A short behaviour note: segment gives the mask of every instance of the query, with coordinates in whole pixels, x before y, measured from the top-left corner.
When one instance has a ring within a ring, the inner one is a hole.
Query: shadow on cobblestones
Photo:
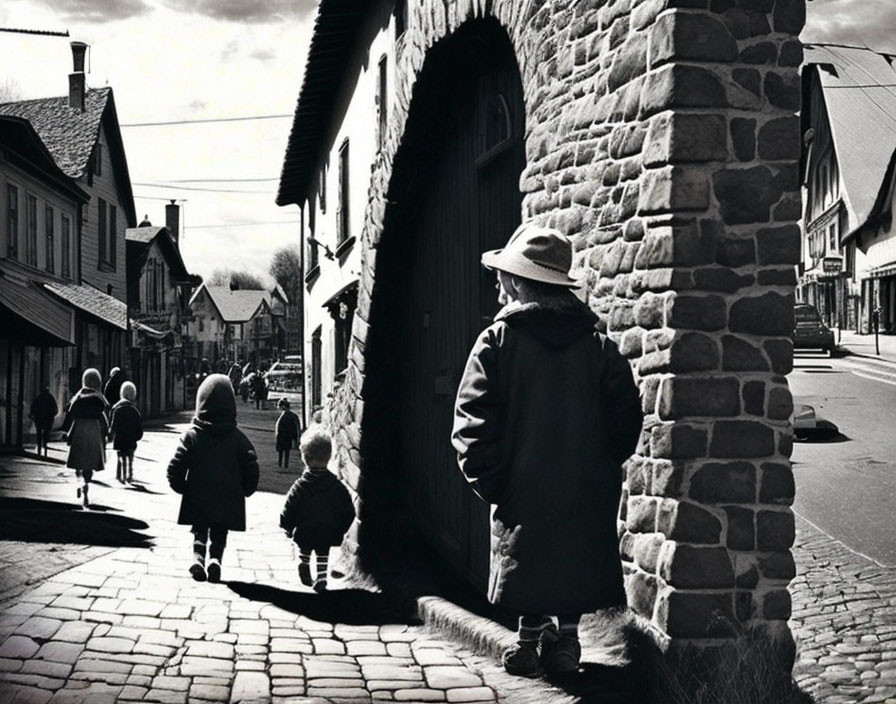
[[[146,522],[109,512],[116,509],[100,505],[93,505],[90,511],[84,511],[74,504],[13,497],[0,497],[0,540],[8,540],[41,543],[65,543],[113,547],[133,547],[146,548],[151,547],[153,543],[150,537],[137,531],[148,529]]]
[[[315,621],[351,625],[409,625],[420,624],[419,620],[413,618],[400,602],[381,593],[360,589],[345,589],[329,591],[320,594],[285,590],[273,586],[235,581],[230,581],[226,585],[240,596],[253,601],[263,601],[286,611],[307,617]]]

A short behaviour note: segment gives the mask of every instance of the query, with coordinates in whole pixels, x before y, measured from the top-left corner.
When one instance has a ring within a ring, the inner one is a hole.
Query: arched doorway
[[[495,20],[475,20],[432,48],[418,79],[403,140],[395,160],[382,239],[378,246],[366,360],[362,452],[364,459],[362,497],[366,504],[361,523],[380,512],[403,515],[402,524],[421,534],[462,577],[483,589],[487,580],[489,543],[488,508],[470,490],[458,469],[450,440],[456,389],[470,346],[497,310],[494,275],[481,269],[480,254],[502,245],[521,220],[520,175],[525,165],[523,94],[515,55],[506,33]]]

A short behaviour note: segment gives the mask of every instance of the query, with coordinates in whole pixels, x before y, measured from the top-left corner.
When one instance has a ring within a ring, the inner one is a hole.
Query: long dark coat
[[[302,546],[308,546],[315,549],[340,545],[355,516],[354,507],[347,489],[334,474],[324,468],[306,469],[291,487],[280,516],[280,526],[290,532],[295,542]]]
[[[58,407],[56,401],[48,389],[44,389],[33,401],[30,408],[30,414],[34,421],[35,427],[40,430],[51,430],[56,416],[58,412]]]
[[[469,357],[456,399],[453,441],[461,468],[474,490],[493,507],[489,599],[521,613],[572,615],[626,603],[618,544],[617,519],[622,483],[621,463],[634,452],[642,425],[641,403],[629,364],[619,354],[615,344],[595,332],[596,316],[583,304],[571,297],[568,307],[554,310],[531,304],[503,310],[477,340]]]
[[[113,406],[110,427],[110,433],[113,438],[113,448],[119,451],[132,452],[136,449],[137,443],[143,436],[142,422],[141,415],[135,404],[126,399],[122,399]]]
[[[68,407],[63,427],[68,436],[69,451],[66,467],[82,470],[100,471],[105,468],[105,444],[108,427],[106,412],[108,406],[104,397],[100,391],[84,387],[72,399]]]
[[[300,434],[300,424],[298,416],[290,410],[284,410],[279,417],[275,426],[275,442],[277,451],[284,451],[293,448]]]
[[[110,405],[116,404],[120,399],[120,389],[125,380],[124,374],[120,370],[111,374],[103,390],[103,394]]]
[[[259,478],[259,470],[256,453],[250,441],[236,426],[236,410],[234,394],[228,377],[222,374],[214,374],[207,377],[197,390],[197,411],[190,428],[183,435],[167,470],[168,481],[172,489],[183,495],[177,523],[198,526],[215,526],[241,531],[246,529],[245,499],[256,491]]]

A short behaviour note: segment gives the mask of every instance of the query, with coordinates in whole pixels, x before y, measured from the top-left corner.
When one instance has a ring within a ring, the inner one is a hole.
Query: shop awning
[[[28,344],[56,346],[65,346],[74,344],[74,312],[72,308],[61,301],[45,293],[31,283],[20,284],[0,275],[0,309],[6,322],[10,327],[3,325],[4,336],[16,337]]]
[[[864,272],[860,273],[859,278],[863,279],[886,278],[884,277],[896,276],[896,262],[892,262],[884,265],[878,266]]]

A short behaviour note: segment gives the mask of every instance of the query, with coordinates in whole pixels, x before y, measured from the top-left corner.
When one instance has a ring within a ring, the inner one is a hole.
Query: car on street
[[[835,348],[834,334],[824,323],[815,307],[805,303],[797,303],[794,308],[794,320],[793,343],[794,349],[820,349],[833,356]]]
[[[264,376],[268,387],[269,399],[275,402],[283,397],[293,406],[300,406],[303,400],[304,382],[304,372],[301,355],[289,355],[274,363]]]

